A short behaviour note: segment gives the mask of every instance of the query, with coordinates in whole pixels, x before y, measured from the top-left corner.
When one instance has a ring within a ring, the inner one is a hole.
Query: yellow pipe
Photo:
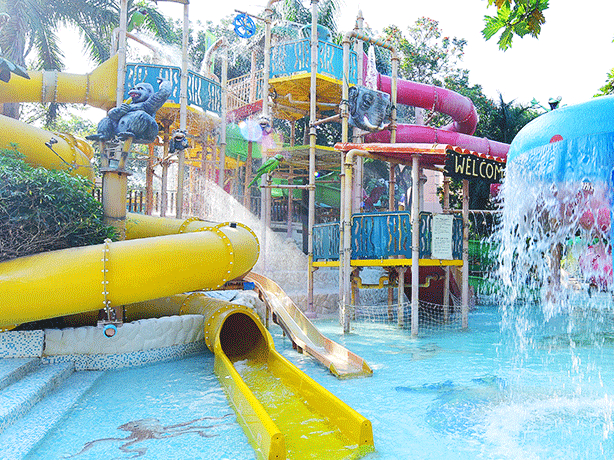
[[[15,75],[9,83],[0,85],[0,103],[38,102],[81,103],[107,110],[115,105],[115,95],[117,84],[117,54],[86,75],[71,74],[54,71],[30,71],[28,79]],[[28,163],[42,166],[48,169],[67,170],[86,177],[94,182],[94,173],[90,161],[93,157],[93,150],[88,143],[69,134],[55,134],[7,117],[0,116],[0,148],[16,149],[23,154]],[[57,142],[48,147],[44,145],[54,138]]]
[[[73,136],[56,134],[27,124],[11,118],[0,115],[0,148],[15,150],[23,154],[26,162],[35,166],[40,166],[50,169],[69,171],[73,174],[79,174],[94,182],[94,172],[90,160],[93,155],[92,147],[84,141]],[[49,146],[45,145],[53,139],[57,141]],[[1,89],[5,85],[0,85]]]
[[[8,84],[0,84],[0,103],[37,102],[80,103],[107,110],[115,106],[117,82],[117,74],[118,58],[116,54],[90,73],[83,75],[66,73],[54,71],[29,71],[30,80],[15,75]]]
[[[256,234],[247,226],[238,222],[229,222],[219,223],[207,221],[194,217],[182,219],[153,217],[141,214],[128,213],[126,219],[126,239],[146,238],[156,236],[208,231],[224,235],[232,242],[232,252],[235,256],[233,276],[226,281],[241,277],[249,272],[255,264],[259,256],[260,246]]]
[[[112,307],[202,289],[214,289],[248,272],[257,260],[259,248],[256,237],[243,226],[229,227],[219,225],[198,232],[118,242],[49,252],[16,259],[0,263],[0,327],[101,309],[107,304]]]
[[[157,217],[134,213],[128,213],[126,227],[126,239],[135,239],[174,234],[198,231],[214,227],[218,224],[195,217],[180,219]]]

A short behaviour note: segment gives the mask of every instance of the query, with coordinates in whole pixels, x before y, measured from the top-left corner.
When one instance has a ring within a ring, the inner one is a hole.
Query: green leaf
[[[501,35],[498,42],[499,48],[504,51],[510,48],[512,44],[513,34],[513,33],[512,29],[508,28],[506,28]]]
[[[513,32],[520,37],[524,37],[526,34],[530,32],[529,28],[527,27],[527,23],[523,22],[520,22],[515,24],[512,28]]]
[[[482,29],[482,34],[487,41],[494,36],[499,30],[505,26],[505,22],[500,19],[499,17],[485,16],[485,26],[483,30]]]

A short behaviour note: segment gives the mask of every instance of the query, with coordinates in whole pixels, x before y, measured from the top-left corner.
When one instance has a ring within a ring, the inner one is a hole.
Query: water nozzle
[[[115,336],[117,332],[117,328],[116,326],[112,324],[109,324],[104,326],[103,331],[104,335],[108,338],[111,338]]]

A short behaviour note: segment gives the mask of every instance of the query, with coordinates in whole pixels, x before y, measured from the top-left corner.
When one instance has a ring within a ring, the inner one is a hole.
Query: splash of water
[[[135,31],[130,33],[139,41],[143,43],[140,44],[149,50],[143,56],[142,50],[139,46],[135,47],[129,47],[128,51],[130,55],[130,59],[136,62],[147,62],[149,59],[145,56],[151,55],[152,64],[169,65],[181,67],[181,49],[178,45],[173,45],[161,42],[150,31]]]
[[[266,248],[260,248],[261,256],[254,268],[255,272],[262,274],[276,281],[288,293],[305,295],[307,290],[307,276],[308,258],[299,248],[294,240],[287,238],[279,233],[267,228],[266,233]],[[186,190],[186,196],[190,196],[186,203],[186,214],[193,215],[216,222],[235,221],[246,225],[254,231],[262,242],[263,226],[259,218],[253,214],[231,195],[222,189],[212,180],[202,177],[197,180],[192,181],[192,190]],[[323,271],[316,273],[317,283],[316,288],[320,291],[338,292],[336,271],[330,272]],[[301,225],[295,222],[294,226]]]
[[[366,74],[364,84],[367,89],[377,90],[377,82],[378,72],[376,66],[376,61],[375,50],[373,45],[371,45],[368,50],[368,57]]]
[[[599,134],[551,143],[527,150],[508,163],[502,195],[502,220],[499,230],[494,237],[499,246],[499,267],[495,275],[500,291],[504,332],[510,333],[519,351],[524,354],[546,336],[561,335],[572,346],[578,341],[599,345],[612,330],[613,303],[612,262],[610,211],[612,207],[611,158],[607,153],[612,142],[612,134]]]

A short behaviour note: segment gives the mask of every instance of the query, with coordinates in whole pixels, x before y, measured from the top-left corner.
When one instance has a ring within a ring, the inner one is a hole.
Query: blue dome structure
[[[537,118],[525,126],[517,135],[511,145],[508,154],[507,163],[510,167],[515,164],[523,166],[541,179],[557,183],[567,181],[609,181],[614,163],[614,96],[595,98],[587,102],[554,110]]]

